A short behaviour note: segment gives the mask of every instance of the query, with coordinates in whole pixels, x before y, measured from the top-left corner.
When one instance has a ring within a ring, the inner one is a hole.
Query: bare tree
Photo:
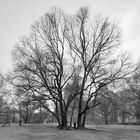
[[[109,91],[108,89],[105,91],[103,91],[104,93],[102,97],[100,99],[100,106],[99,104],[98,108],[102,116],[103,121],[106,125],[107,124],[110,122],[111,122],[111,117],[113,114],[115,108],[114,107],[115,100],[113,99],[114,95],[113,97],[114,94],[113,91]]]
[[[68,107],[72,99],[69,99],[67,104],[64,99],[63,90],[66,84],[72,76],[74,72],[74,68],[75,60],[71,58],[71,63],[68,63],[65,57],[69,56],[68,52],[65,50],[68,44],[65,37],[66,27],[65,22],[66,24],[65,17],[61,10],[56,10],[47,13],[41,17],[39,21],[32,25],[32,32],[30,37],[26,37],[17,45],[15,50],[13,54],[15,62],[15,71],[16,73],[14,79],[19,80],[23,79],[27,82],[24,84],[18,83],[18,85],[23,87],[31,91],[35,99],[39,101],[42,105],[44,107],[54,115],[58,121],[60,127],[67,127],[67,115]],[[50,108],[46,107],[42,101],[37,97],[43,96],[45,101],[50,100],[54,103],[56,110],[55,114]],[[14,84],[17,85],[17,83]]]
[[[137,123],[140,123],[140,67],[138,63],[137,65],[137,69],[133,75],[131,76],[133,77],[128,78],[127,81],[128,89],[127,89],[129,96],[129,101],[130,99],[129,106],[129,115],[136,116]]]
[[[85,8],[81,8],[78,12],[73,18],[69,24],[67,31],[67,39],[70,45],[70,51],[72,56],[76,56],[75,60],[76,58],[77,65],[80,65],[82,70],[80,74],[82,78],[81,81],[81,89],[79,93],[80,94],[79,101],[79,107],[78,118],[77,125],[78,123],[78,128],[83,127],[84,127],[85,123],[86,112],[97,105],[96,99],[98,91],[104,86],[105,86],[130,74],[133,71],[129,71],[129,69],[133,67],[130,63],[129,59],[126,54],[118,57],[116,58],[113,56],[115,48],[121,43],[119,42],[120,36],[120,31],[117,25],[118,24],[112,23],[106,18],[97,17],[93,23],[94,24],[89,24],[89,15],[88,8],[84,7]],[[87,99],[85,104],[83,104],[83,98]]]
[[[77,96],[79,100],[78,107],[78,116],[77,120],[78,128],[84,127],[86,118],[87,111],[99,104],[96,100],[100,89],[116,80],[123,78],[132,72],[128,70],[131,66],[126,55],[121,56],[116,59],[113,55],[114,53],[114,49],[119,45],[120,33],[117,25],[113,23],[113,24],[107,19],[100,18],[96,18],[94,22],[91,25],[89,19],[88,8],[81,8],[75,16],[69,17],[64,14],[61,9],[55,9],[52,11],[47,13],[43,16],[32,26],[32,31],[30,37],[25,37],[17,44],[15,49],[13,53],[15,65],[15,74],[13,78],[14,84],[22,87],[29,91],[36,100],[44,107],[55,116],[61,128],[67,128],[67,115],[69,107],[72,102]],[[69,96],[67,100],[64,99],[64,89],[66,85],[70,82],[77,68],[80,68],[80,90],[77,92],[75,92]],[[55,112],[53,111],[47,106],[44,104],[49,100],[54,104],[55,108]],[[40,101],[40,96],[43,98]],[[22,83],[19,81],[25,81]]]

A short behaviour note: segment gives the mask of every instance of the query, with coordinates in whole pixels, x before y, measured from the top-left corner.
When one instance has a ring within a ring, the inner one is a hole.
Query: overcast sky
[[[122,48],[127,50],[133,54],[133,59],[136,60],[140,57],[140,0],[0,0],[0,72],[5,73],[11,68],[12,63],[11,56],[11,52],[15,45],[21,37],[28,34],[30,30],[30,25],[42,15],[49,9],[52,7],[57,6],[62,8],[66,13],[71,14],[75,13],[81,6],[88,6],[90,10],[90,15],[93,16],[99,14],[103,16],[108,16],[112,19],[118,21],[122,31],[122,42],[121,46]]]

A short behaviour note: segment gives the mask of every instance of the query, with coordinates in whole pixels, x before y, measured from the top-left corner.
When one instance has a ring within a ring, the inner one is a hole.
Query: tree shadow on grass
[[[139,136],[135,136],[128,133],[129,134],[122,134],[118,132],[112,132],[105,130],[104,130],[90,129],[92,128],[88,129],[87,129],[89,133],[91,133],[98,134],[96,135],[98,140],[139,140]]]
[[[49,127],[45,125],[26,125],[21,127],[25,128],[27,131],[25,133],[21,133],[19,137],[20,137],[21,140],[81,140],[79,139],[74,139],[71,134],[72,133],[67,132],[72,130],[61,130],[58,128],[54,126],[50,127],[49,125]]]
[[[20,134],[20,140],[85,140],[89,140],[88,136],[89,137],[96,140],[139,140],[139,137],[134,135],[136,134],[132,132],[133,135],[131,135],[130,131],[124,133],[121,129],[114,130],[98,129],[94,129],[88,128],[80,130],[74,129],[76,130],[64,130],[60,129],[55,126],[37,125],[27,125],[23,126],[27,131],[24,133]]]

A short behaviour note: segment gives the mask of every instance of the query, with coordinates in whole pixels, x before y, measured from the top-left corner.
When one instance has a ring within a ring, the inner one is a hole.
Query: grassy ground
[[[49,126],[42,124],[44,125],[25,125],[20,127],[18,126],[13,125],[9,127],[4,127],[0,128],[0,140],[140,140],[140,126],[125,126],[117,125],[99,126],[86,126],[92,129],[86,130],[60,130],[58,129],[54,126]],[[96,128],[96,130],[93,129]]]

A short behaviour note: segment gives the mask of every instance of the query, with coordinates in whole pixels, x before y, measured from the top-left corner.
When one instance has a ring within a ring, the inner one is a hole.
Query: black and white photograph
[[[140,0],[0,0],[0,140],[140,140]]]

